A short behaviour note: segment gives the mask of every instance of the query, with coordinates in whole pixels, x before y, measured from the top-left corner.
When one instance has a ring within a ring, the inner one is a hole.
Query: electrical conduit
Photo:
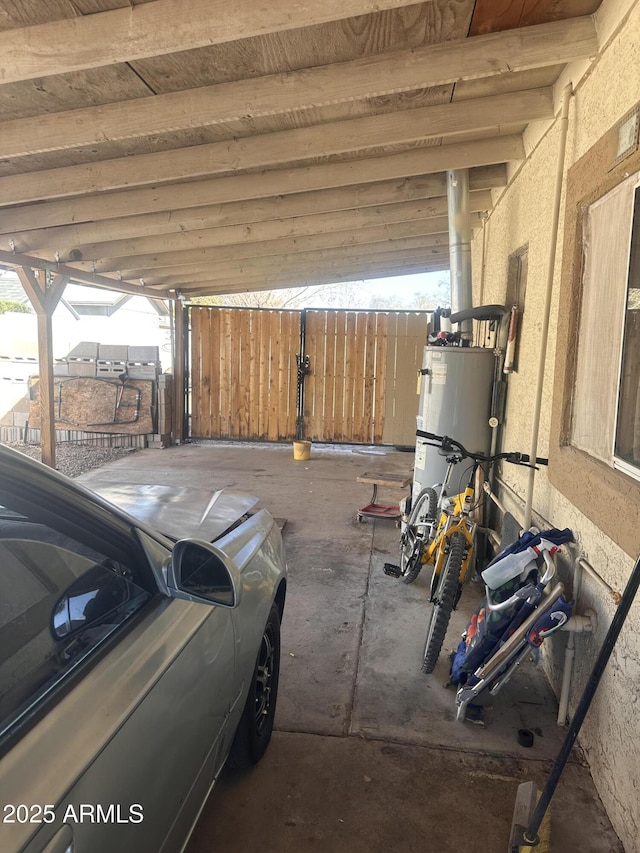
[[[546,287],[544,303],[535,401],[532,422],[530,458],[535,459],[538,454],[538,442],[548,338],[550,315],[558,237],[558,230],[568,125],[569,102],[572,92],[572,84],[568,84],[563,90],[562,105],[560,120],[560,141],[558,154],[550,245]],[[531,468],[529,472],[524,518],[524,526],[527,530],[531,525],[532,508],[535,479],[535,469]]]

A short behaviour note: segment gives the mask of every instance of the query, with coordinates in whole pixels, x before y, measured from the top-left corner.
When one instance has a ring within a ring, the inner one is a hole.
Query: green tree
[[[25,304],[17,301],[0,299],[0,314],[9,313],[33,313],[31,308]]]

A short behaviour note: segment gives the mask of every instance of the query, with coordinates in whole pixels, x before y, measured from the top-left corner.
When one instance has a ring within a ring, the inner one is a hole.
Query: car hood
[[[192,538],[213,541],[221,536],[260,501],[257,497],[229,489],[222,489],[215,492],[189,488],[158,485],[122,485],[106,484],[92,486],[92,490],[133,517],[173,539]]]

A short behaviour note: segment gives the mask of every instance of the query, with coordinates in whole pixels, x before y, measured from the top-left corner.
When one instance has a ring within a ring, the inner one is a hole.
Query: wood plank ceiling
[[[72,279],[150,295],[171,296],[259,289],[393,275],[448,267],[445,169],[470,168],[473,225],[492,206],[492,191],[506,184],[506,164],[524,157],[522,134],[528,123],[553,119],[552,87],[567,62],[598,53],[593,14],[601,0],[277,0],[262,4],[241,0],[0,0],[0,265],[45,268]]]

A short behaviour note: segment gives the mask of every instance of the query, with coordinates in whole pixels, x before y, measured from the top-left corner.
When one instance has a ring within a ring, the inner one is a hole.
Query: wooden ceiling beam
[[[26,255],[16,254],[0,250],[0,266],[17,270],[27,267],[33,270],[39,270],[61,276],[66,277],[69,282],[83,284],[120,292],[146,296],[153,298],[158,298],[158,294],[152,290],[141,286],[136,286],[130,283],[111,278],[65,265]]]
[[[284,238],[283,241],[262,242],[243,246],[235,244],[228,247],[205,247],[198,249],[108,258],[99,262],[98,266],[102,272],[119,272],[128,280],[132,278],[129,274],[125,275],[122,270],[141,269],[147,271],[140,277],[146,279],[150,270],[169,269],[174,266],[211,262],[215,263],[227,260],[240,262],[242,258],[248,258],[277,253],[278,245],[285,245],[284,253],[296,251],[291,246],[299,245],[303,238]],[[316,248],[328,248],[337,247],[342,243],[357,245],[380,241],[374,238],[382,233],[390,234],[394,226],[381,225],[355,232],[331,232],[326,235],[309,235],[309,241],[316,243]],[[436,217],[416,221],[401,223],[396,229],[400,236],[429,236],[446,233],[447,223],[445,217]],[[349,243],[349,234],[357,234],[361,238]],[[258,246],[257,253],[251,250],[253,246]],[[371,235],[367,236],[366,231],[372,231]],[[271,248],[262,249],[263,245]],[[328,245],[321,247],[322,242]]]
[[[5,122],[0,127],[0,159],[92,145],[227,123],[245,118],[276,115],[306,108],[353,101],[541,67],[565,63],[598,53],[598,41],[594,23],[590,16],[576,18],[437,44],[306,69],[97,106]]]
[[[121,63],[310,26],[410,5],[416,0],[325,0],[320,4],[297,0],[274,0],[258,6],[253,0],[236,0],[231,4],[224,0],[156,0],[152,2],[11,30],[0,33],[0,81],[8,83]]]
[[[368,263],[372,266],[386,260],[402,260],[410,258],[427,260],[431,257],[449,257],[448,241],[445,245],[432,245],[430,238],[414,237],[395,240],[366,246],[350,246],[335,248],[329,251],[320,250],[297,253],[296,255],[276,255],[212,264],[206,277],[229,278],[262,276],[267,274],[274,275],[287,272],[304,274],[305,270],[312,269],[348,271],[350,264]],[[168,275],[164,279],[164,285],[178,285],[185,277]]]
[[[429,198],[440,198],[446,196],[446,182],[444,174],[434,174],[389,181],[273,197],[131,216],[115,219],[37,229],[12,234],[15,251],[36,253],[48,249],[57,250],[61,256],[84,244],[109,242],[115,240],[266,221],[287,217],[300,216]],[[506,186],[506,169],[502,166],[488,166],[470,170],[470,188],[472,192]],[[9,236],[3,241],[0,237],[0,247],[9,248]]]
[[[268,262],[272,258],[292,258],[312,252],[326,252],[327,257],[340,257],[339,249],[357,249],[375,252],[394,245],[395,241],[408,239],[417,240],[421,246],[449,250],[449,235],[443,231],[437,234],[424,234],[419,227],[410,222],[406,228],[394,226],[367,229],[352,236],[347,232],[342,232],[338,235],[319,235],[334,238],[334,244],[313,238],[302,240],[291,249],[289,241],[276,241],[264,244],[253,244],[245,254],[240,247],[236,255],[227,250],[221,250],[208,258],[179,266],[162,265],[138,271],[133,271],[125,277],[137,280],[144,278],[146,286],[155,286],[170,277],[174,278],[195,273],[209,272],[220,264],[243,264],[255,259]],[[361,235],[371,231],[376,233],[372,238],[363,239]],[[333,250],[338,250],[336,255]]]
[[[311,286],[344,282],[410,275],[448,270],[449,266],[448,259],[430,261],[420,260],[401,263],[390,262],[375,268],[370,265],[354,266],[344,273],[331,271],[326,274],[320,271],[295,275],[282,275],[272,278],[264,277],[249,281],[242,278],[223,281],[212,281],[181,286],[180,291],[186,298],[208,295]]]
[[[356,231],[350,230],[243,245],[236,245],[196,252],[191,255],[187,253],[176,261],[171,252],[145,258],[150,262],[144,267],[125,268],[120,271],[124,279],[136,281],[143,278],[148,285],[156,284],[159,276],[168,275],[174,276],[191,272],[195,269],[210,269],[217,263],[274,255],[283,255],[348,246],[361,246],[409,237],[421,237],[435,245],[448,245],[448,221],[446,216],[432,219],[377,226]]]
[[[520,126],[531,121],[553,118],[552,89],[545,88],[497,95],[278,132],[178,149],[14,175],[0,178],[0,205],[5,206],[76,195],[197,178],[236,171],[241,163],[242,170],[282,166],[302,160],[360,152],[380,146],[410,144],[463,134],[492,130],[499,136],[505,128]]]
[[[139,189],[69,200],[43,202],[0,211],[0,233],[9,235],[29,230],[73,223],[91,222],[198,206],[216,203],[220,204],[282,196],[438,173],[448,169],[471,168],[470,180],[473,186],[474,174],[484,169],[499,170],[501,181],[506,181],[505,162],[524,159],[525,151],[521,135],[512,135],[432,147],[379,157],[287,169],[277,169],[256,174],[238,175],[194,182],[183,185]]]
[[[122,268],[112,266],[117,257],[183,251],[269,241],[292,237],[302,237],[350,229],[357,230],[384,224],[390,224],[447,216],[447,202],[445,198],[404,202],[393,204],[280,219],[241,225],[235,225],[88,245],[83,245],[71,250],[83,257],[82,266],[93,261],[96,272],[115,271]],[[469,194],[471,212],[481,212],[489,210],[492,205],[490,190]],[[63,254],[62,261],[69,260]]]

